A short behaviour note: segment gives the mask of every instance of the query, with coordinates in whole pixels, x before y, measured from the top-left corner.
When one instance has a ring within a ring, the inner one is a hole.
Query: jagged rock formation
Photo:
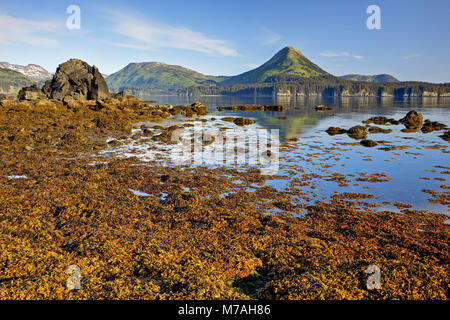
[[[59,65],[55,74],[51,80],[46,81],[44,86],[40,89],[36,86],[25,87],[21,89],[18,95],[19,100],[32,100],[45,98],[59,100],[100,100],[109,98],[110,94],[106,82],[96,66],[91,66],[82,60],[76,59],[71,59],[68,61]]]
[[[71,59],[68,61],[59,65],[55,74],[52,79],[47,81],[42,89],[48,98],[60,100],[67,98],[71,98],[75,100],[96,100],[108,98],[110,95],[107,84],[96,66],[91,66],[82,60],[76,59]]]
[[[42,99],[46,98],[46,96],[41,89],[34,84],[34,85],[26,87],[24,87],[19,91],[18,95],[18,99],[21,100],[33,100]]]

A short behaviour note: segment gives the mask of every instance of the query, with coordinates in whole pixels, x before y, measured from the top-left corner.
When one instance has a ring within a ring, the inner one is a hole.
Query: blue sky
[[[389,73],[401,80],[417,80],[433,82],[450,82],[450,0],[419,1],[409,0],[368,1],[360,0],[325,1],[277,0],[248,0],[132,1],[8,1],[0,0],[0,60],[18,64],[37,63],[53,73],[58,64],[70,58],[79,58],[99,67],[101,72],[109,74],[119,70],[131,62],[157,61],[184,66],[206,74],[219,75],[235,75],[253,68],[265,62],[284,46],[294,46],[304,53],[308,58],[330,73],[340,75],[351,73],[370,74]],[[67,7],[74,4],[81,8],[81,30],[70,30],[66,29]],[[369,30],[366,26],[367,15],[366,8],[370,5],[378,5],[381,10],[381,30]]]

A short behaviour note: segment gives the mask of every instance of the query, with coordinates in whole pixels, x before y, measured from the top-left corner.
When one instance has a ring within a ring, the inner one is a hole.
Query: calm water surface
[[[444,132],[420,133],[404,133],[400,131],[404,126],[379,126],[392,129],[390,134],[369,134],[368,139],[382,142],[378,146],[371,148],[350,144],[360,142],[345,135],[330,136],[324,132],[330,125],[347,129],[356,125],[362,125],[361,121],[377,115],[400,119],[409,111],[414,109],[424,115],[424,119],[442,122],[450,127],[450,99],[438,99],[433,98],[396,100],[392,98],[322,98],[258,97],[204,96],[198,97],[152,96],[140,98],[156,100],[158,104],[184,105],[199,101],[208,106],[210,113],[207,117],[242,116],[256,120],[256,126],[271,129],[279,129],[281,141],[295,137],[299,139],[287,148],[281,148],[279,176],[286,177],[269,180],[268,184],[282,190],[290,185],[293,178],[303,175],[317,174],[321,177],[311,178],[312,185],[303,188],[308,189],[312,196],[312,201],[320,200],[338,192],[368,193],[377,196],[376,202],[388,201],[392,203],[380,205],[382,209],[395,209],[393,202],[401,202],[413,205],[413,209],[426,209],[449,214],[449,205],[430,203],[431,195],[422,190],[434,190],[441,194],[448,192],[450,166],[449,143],[438,137]],[[282,112],[249,112],[217,111],[218,106],[244,105],[242,104],[283,104],[287,109]],[[358,181],[357,179],[373,173],[379,173],[383,179],[388,181],[376,182]],[[330,179],[337,174],[346,175],[349,180],[345,187]],[[319,104],[323,104],[334,109],[332,111],[318,112],[313,109]],[[395,150],[387,151],[379,150],[387,144],[399,147]]]

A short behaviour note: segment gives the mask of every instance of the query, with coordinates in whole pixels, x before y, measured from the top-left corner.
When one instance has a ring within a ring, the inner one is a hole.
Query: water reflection
[[[408,110],[414,109],[426,115],[430,114],[437,120],[450,117],[446,109],[450,106],[450,98],[409,98],[401,99],[390,97],[323,97],[319,96],[305,97],[298,96],[258,97],[231,96],[143,96],[142,99],[155,100],[160,104],[184,105],[199,101],[208,106],[210,112],[214,115],[227,115],[254,118],[261,126],[271,129],[280,129],[280,138],[285,139],[307,133],[322,121],[326,119],[331,120],[335,118],[352,119],[356,121],[375,115],[382,115],[388,117],[398,117],[405,114]],[[221,106],[244,105],[247,104],[255,104],[259,105],[280,104],[287,108],[282,112],[264,112],[260,111],[254,112],[231,111],[225,110],[219,113],[216,108]],[[324,112],[317,112],[314,107],[321,104],[334,109]],[[334,121],[326,121],[332,123]]]
[[[285,180],[275,179],[267,182],[282,191],[292,180],[304,174],[312,174],[313,186],[303,186],[301,190],[312,194],[312,202],[331,195],[336,192],[369,193],[375,195],[378,203],[384,201],[382,209],[396,210],[394,203],[401,202],[413,205],[414,209],[426,209],[448,214],[448,203],[440,203],[430,202],[431,195],[424,191],[433,190],[445,197],[449,183],[448,174],[450,159],[447,142],[438,137],[442,132],[437,131],[426,134],[421,132],[407,133],[401,132],[403,125],[394,125],[387,127],[393,131],[386,134],[369,133],[369,139],[377,141],[378,146],[371,148],[364,147],[346,135],[330,136],[324,132],[329,126],[337,126],[347,129],[356,125],[362,125],[361,121],[378,115],[399,119],[409,111],[414,109],[423,114],[424,118],[450,125],[450,98],[420,98],[400,99],[373,97],[358,98],[354,97],[255,97],[209,96],[194,97],[178,96],[151,96],[144,99],[157,100],[159,104],[184,105],[199,101],[209,107],[208,121],[203,125],[218,126],[221,121],[211,119],[226,116],[241,116],[257,120],[255,126],[271,129],[279,129],[281,139],[299,137],[298,141],[290,144],[285,150],[281,150],[279,175],[289,177]],[[217,111],[218,106],[244,105],[255,104],[261,105],[280,104],[285,106],[286,110],[282,112],[267,112]],[[368,182],[357,180],[361,174],[380,174],[386,177],[386,181]],[[332,179],[336,174],[346,176],[351,182],[346,186],[341,186]],[[313,108],[321,103],[334,110],[318,112]],[[388,146],[394,148],[387,150],[383,150]]]

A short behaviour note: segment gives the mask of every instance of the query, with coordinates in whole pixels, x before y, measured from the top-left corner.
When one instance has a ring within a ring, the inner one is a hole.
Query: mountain
[[[357,81],[372,82],[376,83],[381,82],[399,82],[399,80],[388,74],[370,75],[350,74],[346,75],[344,75],[339,77],[339,78],[345,80]]]
[[[130,93],[137,94],[161,92],[175,93],[180,90],[184,92],[186,88],[202,87],[231,86],[237,85],[246,86],[253,84],[280,83],[299,83],[315,81],[318,83],[333,82],[340,79],[364,82],[397,82],[399,81],[390,75],[384,74],[369,76],[353,74],[337,78],[325,71],[305,57],[298,49],[288,46],[279,51],[268,61],[257,68],[238,75],[229,77],[204,75],[198,72],[179,66],[155,62],[131,63],[121,70],[105,78],[109,88],[124,90]],[[220,91],[220,88],[210,89],[215,92]]]
[[[133,87],[152,89],[178,89],[193,86],[205,86],[216,85],[227,77],[204,75],[198,72],[179,66],[166,64],[158,62],[145,62],[141,63],[131,63],[117,72],[110,75],[105,79],[110,88]]]
[[[52,74],[42,67],[38,65],[34,64],[29,64],[26,66],[11,64],[7,62],[0,62],[0,68],[7,69],[19,72],[24,75],[36,81],[41,81],[46,80],[52,77]]]
[[[309,60],[298,50],[292,47],[285,47],[268,61],[259,67],[236,76],[231,77],[221,82],[221,85],[248,84],[253,83],[263,83],[268,79],[278,75],[293,75],[308,78],[324,75],[328,75],[328,73]]]
[[[32,85],[35,81],[26,76],[19,72],[12,70],[8,69],[0,68],[0,93],[8,94],[13,93],[17,93],[22,87]]]

